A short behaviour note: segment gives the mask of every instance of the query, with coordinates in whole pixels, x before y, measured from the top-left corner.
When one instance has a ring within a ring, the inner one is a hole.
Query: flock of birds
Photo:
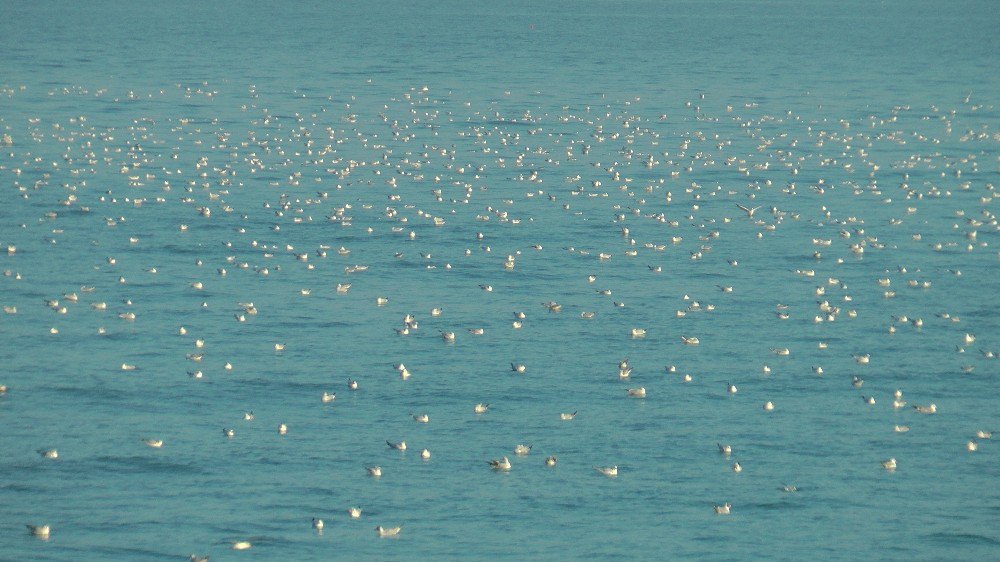
[[[482,109],[414,87],[384,101],[381,111],[366,114],[349,99],[308,100],[317,111],[278,116],[267,109],[266,99],[251,86],[242,109],[248,120],[245,134],[215,120],[138,118],[123,126],[92,126],[84,114],[59,122],[40,114],[24,123],[4,122],[0,171],[7,206],[43,204],[44,249],[24,252],[19,242],[38,225],[4,225],[3,334],[17,333],[24,309],[46,307],[58,318],[80,316],[83,303],[102,321],[92,337],[109,335],[105,322],[143,322],[141,289],[118,304],[102,299],[109,287],[60,279],[67,289],[40,302],[18,298],[17,282],[32,283],[22,270],[58,255],[60,237],[84,235],[62,224],[72,220],[117,232],[125,249],[156,243],[128,231],[132,217],[161,206],[179,207],[183,222],[169,225],[177,244],[190,246],[190,238],[226,248],[224,259],[198,255],[189,272],[145,269],[193,295],[203,294],[217,278],[239,276],[247,291],[269,292],[267,280],[298,266],[301,276],[327,288],[302,287],[294,299],[324,292],[345,299],[369,276],[393,276],[392,264],[376,268],[358,262],[347,244],[328,243],[306,248],[295,240],[296,227],[323,224],[332,240],[344,231],[389,236],[383,250],[400,263],[415,251],[426,270],[460,270],[463,257],[499,255],[477,285],[485,295],[501,286],[491,279],[521,268],[527,252],[565,252],[598,263],[632,259],[646,275],[669,277],[681,262],[719,274],[760,258],[752,252],[713,260],[727,237],[745,237],[746,243],[785,236],[792,223],[809,222],[817,227],[795,277],[825,279],[810,289],[816,301],[815,311],[794,310],[778,294],[770,304],[777,323],[796,318],[821,326],[858,317],[858,292],[890,302],[901,289],[930,290],[931,278],[898,280],[920,270],[868,268],[870,286],[853,292],[832,273],[839,264],[881,263],[870,257],[897,249],[882,233],[914,226],[907,242],[954,254],[954,262],[988,253],[999,223],[991,208],[996,162],[980,162],[976,154],[994,154],[999,134],[982,127],[953,132],[953,125],[984,107],[966,98],[958,109],[920,108],[941,134],[970,148],[962,154],[934,152],[940,139],[896,122],[917,110],[901,105],[883,114],[813,124],[792,112],[766,113],[757,106],[710,103],[703,95],[662,113],[636,99],[536,114],[532,109],[510,110],[501,99]],[[551,249],[552,239],[520,245],[506,232],[558,216],[561,225],[588,220],[597,230],[574,245]],[[616,372],[625,398],[656,402],[655,388],[633,383],[635,363],[619,355],[593,370]],[[999,352],[989,350],[995,336],[964,328],[948,352],[979,356],[990,373]],[[682,308],[655,311],[662,320],[705,316],[733,305],[730,299],[711,303],[703,286],[701,297],[684,294]],[[954,236],[924,240],[913,215],[960,196],[965,204],[951,214],[926,212],[926,221],[953,222]],[[540,301],[542,314],[567,313],[557,295],[540,295],[505,319],[511,330],[522,330]],[[131,279],[117,269],[119,260],[140,261],[144,254],[104,256],[94,253],[71,257],[117,273],[117,284],[127,292]],[[203,361],[212,335],[198,335],[183,358],[192,380],[206,377]],[[888,399],[893,409],[926,416],[949,415],[933,398],[911,405],[899,389]],[[615,310],[626,310],[614,286],[603,287],[594,273],[580,280]],[[489,338],[492,331],[479,327],[440,329],[438,346],[466,338]],[[886,333],[933,327],[919,316],[886,315]],[[227,304],[237,325],[269,313],[253,300]],[[385,339],[421,334],[417,311],[410,311],[397,326],[385,326]],[[887,223],[865,221],[866,210],[851,199],[898,211]],[[428,229],[439,231],[469,248],[420,246]],[[992,438],[990,429],[970,427],[964,448],[971,454]],[[0,401],[19,400],[18,373],[4,372]],[[483,470],[517,471],[507,454],[482,460]],[[207,85],[177,88],[186,98],[207,100],[218,93]],[[661,328],[657,324],[631,327],[621,340],[643,340]],[[499,356],[495,362],[516,375],[530,375],[530,365]],[[581,320],[601,322],[603,301],[574,312]],[[723,281],[710,291],[735,300],[746,287]],[[355,374],[345,384],[349,393],[384,381]],[[32,536],[46,541],[59,529],[39,522],[27,526]],[[868,350],[849,350],[858,370],[878,361]],[[940,311],[934,330],[956,329],[958,314]],[[140,438],[150,449],[170,450],[169,434]],[[164,337],[188,337],[190,326],[153,326]],[[716,443],[735,474],[746,468],[732,459],[734,444]],[[619,465],[590,463],[599,476],[619,478]],[[446,319],[451,303],[444,301],[426,309],[432,319]],[[68,89],[54,94],[110,98],[110,92]],[[683,333],[675,342],[696,349],[705,334]],[[894,457],[871,460],[888,471],[906,470]],[[374,526],[377,537],[399,537],[401,526]],[[242,357],[220,360],[224,373],[239,372]],[[668,364],[666,375],[691,383],[693,375]],[[488,416],[491,403],[469,403],[473,416]],[[432,424],[431,412],[409,412],[414,424]],[[740,508],[719,500],[713,513],[728,516]],[[516,444],[513,459],[529,458],[533,445]],[[253,542],[242,537],[227,542],[233,550],[251,549]],[[855,374],[843,392],[861,391],[865,379]],[[318,404],[338,403],[332,388],[315,397]],[[141,104],[145,96],[131,92],[113,102]],[[759,404],[764,413],[782,408],[777,397]],[[790,356],[794,350],[784,345],[768,348],[775,357]],[[393,369],[404,382],[413,375],[402,361]],[[56,447],[37,450],[44,459],[62,459]],[[382,465],[363,465],[370,478],[382,478]],[[388,307],[395,296],[379,295],[370,306]],[[881,154],[883,147],[914,150],[903,156]],[[731,380],[719,392],[732,397],[741,391]],[[142,365],[125,360],[120,372],[141,371]],[[388,448],[406,452],[408,442],[388,440]],[[881,398],[862,393],[860,401],[874,407]],[[559,458],[547,453],[543,466],[556,469]],[[278,341],[272,351],[280,354],[295,342]],[[348,508],[350,520],[366,516],[360,507]],[[239,428],[223,427],[224,439],[235,439]],[[559,412],[559,421],[572,422],[577,411]],[[321,533],[326,523],[314,516],[312,527]],[[87,178],[100,172],[113,179],[97,182]],[[432,451],[420,447],[420,459],[430,462]],[[902,422],[892,425],[897,434],[911,430]],[[799,487],[784,483],[779,490],[795,494]],[[336,283],[321,275],[343,270]],[[976,365],[965,359],[961,370],[970,374]],[[723,172],[742,181],[715,181]],[[282,421],[275,430],[285,436],[290,427]],[[221,223],[229,228],[209,230],[202,225]],[[55,145],[58,157],[43,152]],[[948,275],[962,276],[957,264]],[[267,224],[266,242],[258,225]],[[217,306],[207,297],[201,307]]]

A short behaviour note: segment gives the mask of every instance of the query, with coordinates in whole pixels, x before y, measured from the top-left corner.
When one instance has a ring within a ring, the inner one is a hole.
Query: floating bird
[[[612,466],[610,467],[594,467],[596,471],[608,477],[618,477],[618,466]]]
[[[505,456],[500,459],[494,459],[489,462],[490,466],[495,470],[502,471],[511,471],[511,465],[510,460]]]
[[[46,541],[50,539],[51,529],[50,525],[26,525],[29,533],[35,537],[41,540]]]
[[[385,528],[381,526],[376,526],[375,529],[377,536],[384,538],[391,537],[395,537],[399,535],[401,531],[401,527],[397,527]]]

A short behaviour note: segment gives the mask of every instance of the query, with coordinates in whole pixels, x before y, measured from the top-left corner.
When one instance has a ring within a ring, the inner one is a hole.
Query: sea
[[[1000,142],[1000,11],[994,1],[566,1],[58,2],[0,3],[0,323],[0,560],[395,560],[804,560],[987,560],[1000,558],[1000,490],[998,373],[1000,277],[995,193]],[[396,537],[379,537],[376,527],[401,529]],[[506,455],[510,471],[489,466]]]

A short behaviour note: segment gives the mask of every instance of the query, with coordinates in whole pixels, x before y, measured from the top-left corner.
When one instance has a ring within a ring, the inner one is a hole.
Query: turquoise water
[[[811,2],[637,3],[315,3],[291,8],[250,3],[6,4],[0,7],[0,125],[13,144],[0,150],[0,248],[2,305],[0,375],[0,559],[184,559],[193,553],[218,559],[665,558],[985,559],[1000,556],[997,445],[976,431],[1000,429],[996,390],[998,255],[993,187],[998,181],[998,15],[990,2]],[[830,321],[814,322],[823,301],[841,310]],[[47,542],[30,536],[25,525],[52,525]],[[403,527],[398,539],[379,539],[374,526]],[[487,462],[507,455],[511,471],[493,472]],[[619,380],[617,363],[628,357],[631,380]],[[933,404],[938,414],[921,416],[911,406]],[[408,313],[420,326],[398,336]],[[534,446],[528,456],[514,456],[517,443]],[[393,365],[403,362],[412,375],[404,381]],[[712,507],[729,502],[731,515],[716,515]],[[618,465],[615,479],[593,469]],[[896,388],[908,404],[893,408]],[[760,209],[749,218],[736,204]],[[646,399],[625,396],[643,386]]]

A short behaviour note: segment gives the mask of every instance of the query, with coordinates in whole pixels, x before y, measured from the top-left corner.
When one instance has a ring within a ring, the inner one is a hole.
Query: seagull
[[[901,425],[894,425],[894,432],[899,433],[904,433],[909,431],[909,426]]]
[[[336,399],[336,395],[335,393],[331,394],[332,393],[323,392],[322,397],[322,402],[324,403],[328,403],[332,402]]]
[[[518,363],[511,363],[511,370],[518,373],[523,373],[526,371],[526,367],[524,364]]]
[[[617,465],[609,467],[594,467],[596,471],[608,477],[618,477],[618,469]]]
[[[732,452],[732,448],[731,445],[729,445],[717,444],[720,453],[726,456],[730,456]]]
[[[163,440],[157,439],[143,439],[143,443],[152,448],[163,448]]]
[[[480,403],[475,405],[474,410],[475,414],[481,414],[486,413],[489,407],[489,404]]]
[[[427,460],[431,458],[431,454],[429,450],[425,448],[421,451],[420,455],[423,460]]]
[[[59,455],[57,449],[40,449],[36,451],[43,457],[50,459],[57,459]]]
[[[978,430],[976,434],[977,437],[981,439],[991,439],[992,435],[993,434],[989,431],[983,430]]]
[[[646,390],[643,386],[638,388],[633,388],[627,389],[627,394],[629,397],[642,398],[646,398]]]
[[[30,534],[37,538],[41,540],[48,540],[50,536],[51,529],[49,525],[43,525],[39,526],[31,525],[26,525],[27,528]]]
[[[385,538],[386,537],[394,537],[398,536],[401,531],[401,527],[385,528],[381,526],[376,526],[375,529],[377,536]]]
[[[411,414],[412,419],[419,423],[429,423],[429,414],[419,414],[415,415]],[[405,450],[405,443],[404,448]]]
[[[509,458],[504,456],[498,460],[496,459],[489,461],[490,466],[495,470],[504,471],[511,471],[511,464]]]
[[[401,441],[396,443],[393,443],[389,441],[386,441],[387,445],[391,448],[402,451],[405,451],[407,447],[405,441]]]
[[[348,383],[348,388],[351,390],[358,390],[358,384],[357,380],[349,379],[347,385]]]
[[[897,463],[895,458],[889,458],[889,459],[882,461],[881,464],[886,470],[892,472],[897,468]]]
[[[726,503],[721,506],[714,506],[714,510],[715,514],[720,515],[731,515],[731,507],[732,507],[730,503]]]
[[[758,210],[763,206],[752,207],[754,208],[749,208],[737,203],[736,206],[747,214],[748,218],[752,218],[757,210]]]
[[[936,404],[933,403],[927,406],[914,405],[913,407],[917,413],[924,414],[936,414],[937,410]]]
[[[322,519],[313,518],[312,521],[312,527],[318,530],[322,530],[324,527],[324,523]]]
[[[233,550],[246,550],[251,548],[252,544],[248,541],[237,541],[232,543],[231,548]]]
[[[347,511],[351,519],[359,519],[362,514],[362,509],[358,507],[349,507]]]
[[[529,454],[533,446],[527,445],[519,444],[515,446],[514,451],[516,455],[521,456],[525,456]]]
[[[732,467],[732,469],[734,473],[738,473],[742,472],[743,468],[739,462],[735,462]]]
[[[783,485],[781,488],[782,491],[791,493],[793,492],[797,492],[798,490],[796,486],[792,485]]]
[[[382,470],[380,466],[375,466],[371,467],[365,467],[368,474],[370,476],[377,478],[382,476]]]
[[[568,421],[574,419],[578,412],[576,411],[575,411],[571,413],[561,413],[560,415],[560,419],[564,421]]]
[[[557,461],[557,457],[555,456],[548,456],[545,460],[545,465],[549,467],[552,467],[556,465]]]
[[[222,431],[227,438],[233,438],[235,434],[234,430],[230,428],[224,428]]]

